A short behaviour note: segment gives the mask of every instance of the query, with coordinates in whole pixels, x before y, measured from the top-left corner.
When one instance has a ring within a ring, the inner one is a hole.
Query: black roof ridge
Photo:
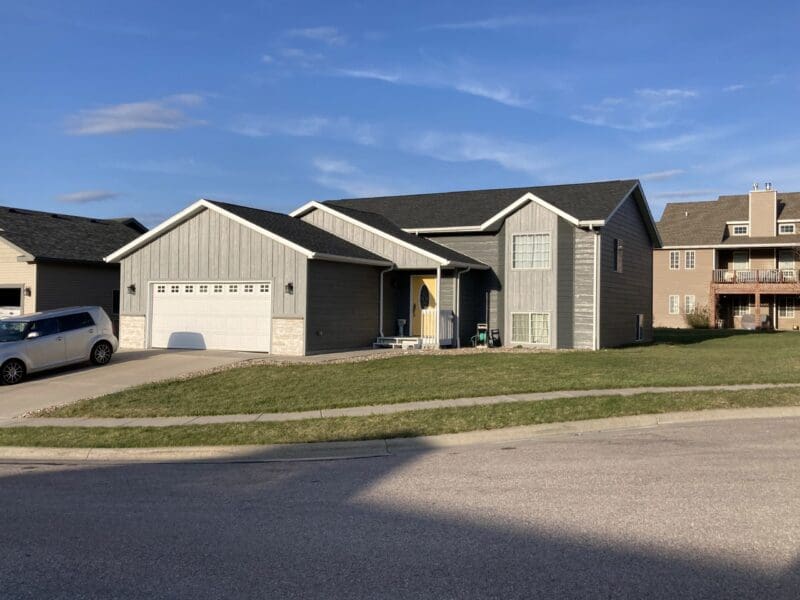
[[[24,208],[0,205],[0,211],[5,210],[19,214],[29,214],[44,215],[65,218],[105,223],[110,222],[118,222],[126,220],[135,220],[135,217],[129,216],[108,218],[100,217],[90,217],[65,213],[61,213],[52,211],[46,211]]]
[[[213,199],[205,197],[201,199],[221,207],[225,206],[229,206],[237,208],[241,208],[251,210],[255,210],[276,215],[285,216],[291,216],[281,212],[275,211],[253,206],[218,200]]]
[[[429,196],[438,196],[454,194],[481,193],[517,190],[528,190],[546,188],[571,187],[577,186],[629,182],[633,184],[641,182],[638,178],[632,178],[628,179],[614,179],[594,181],[582,181],[574,183],[548,184],[509,187],[469,189],[444,191],[440,192],[435,191],[411,194],[386,195],[382,196],[370,196],[339,198],[324,200],[318,201],[325,204],[343,201],[355,201],[363,199],[368,200],[379,200],[395,198],[411,198]]]

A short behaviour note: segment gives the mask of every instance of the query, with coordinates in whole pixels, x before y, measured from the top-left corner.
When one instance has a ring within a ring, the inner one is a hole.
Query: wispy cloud
[[[111,200],[120,196],[120,193],[104,190],[87,190],[61,195],[56,199],[60,202],[70,204],[82,204],[106,201]]]
[[[641,176],[642,181],[661,181],[673,178],[680,175],[685,173],[685,169],[668,169],[670,170],[665,170],[647,173]]]
[[[347,37],[334,27],[328,26],[321,26],[317,27],[291,29],[287,32],[287,36],[297,38],[301,38],[318,42],[333,46],[340,46],[347,43]]]
[[[431,131],[406,139],[402,144],[404,150],[448,162],[486,161],[495,163],[508,170],[538,175],[551,168],[552,163],[539,148],[525,143],[500,139],[474,133],[446,133]]]
[[[685,99],[697,97],[698,93],[694,90],[675,88],[662,88],[660,89],[646,88],[635,90],[636,95],[658,102],[675,102]]]
[[[107,164],[109,168],[127,171],[165,175],[191,175],[197,177],[204,177],[226,175],[227,172],[213,165],[200,162],[192,158],[179,158],[175,159],[149,159],[134,161],[117,161]]]
[[[141,130],[173,130],[204,123],[204,121],[191,118],[185,112],[187,108],[195,107],[203,103],[203,95],[184,93],[170,96],[157,100],[118,104],[83,110],[67,119],[67,133],[74,135],[99,135],[120,133]]]
[[[747,87],[745,84],[734,84],[723,87],[723,92],[732,93],[730,92],[735,92],[743,90]]]
[[[346,140],[367,146],[376,144],[380,134],[376,127],[368,123],[358,122],[346,117],[332,117],[313,116],[298,118],[286,118],[271,116],[246,115],[239,118],[229,129],[235,133],[251,137],[266,137],[280,135],[295,137],[327,137]]]
[[[669,126],[674,120],[675,112],[687,101],[698,97],[699,93],[695,90],[678,88],[646,88],[635,90],[629,97],[607,97],[595,104],[587,104],[569,116],[572,120],[591,125],[630,131],[641,131]]]
[[[719,190],[701,189],[697,189],[695,190],[685,190],[669,191],[652,194],[652,199],[665,200],[712,199],[719,195]]]
[[[563,20],[541,15],[532,15],[518,15],[496,16],[482,19],[467,21],[441,23],[423,27],[422,30],[488,30],[492,31],[516,27],[537,26],[550,24],[557,20]]]
[[[730,134],[732,130],[730,129],[720,128],[690,133],[686,133],[674,136],[646,142],[639,145],[640,149],[648,151],[663,152],[668,152],[686,149],[692,147],[696,149],[701,149],[702,144],[722,138]]]
[[[314,177],[314,181],[321,185],[332,189],[339,190],[350,196],[360,197],[383,196],[401,193],[400,191],[373,176],[364,174],[362,170],[344,160],[319,157],[314,159],[312,163],[317,173]]]
[[[400,75],[385,72],[377,70],[363,69],[341,69],[336,72],[342,76],[359,79],[369,79],[381,81],[389,83],[397,83],[401,80]]]

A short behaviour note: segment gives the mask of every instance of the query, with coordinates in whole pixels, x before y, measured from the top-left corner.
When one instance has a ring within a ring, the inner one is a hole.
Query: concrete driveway
[[[262,354],[228,351],[169,350],[122,350],[113,356],[111,364],[101,367],[96,367],[86,364],[33,375],[21,384],[0,387],[0,419],[20,416],[30,412],[87,398],[99,396],[142,384],[171,378],[249,359],[263,357]]]

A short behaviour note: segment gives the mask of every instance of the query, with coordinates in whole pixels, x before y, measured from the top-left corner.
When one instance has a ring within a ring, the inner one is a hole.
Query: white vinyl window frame
[[[778,225],[778,232],[780,235],[795,234],[796,232],[796,227],[795,223],[782,223]]]
[[[778,317],[783,318],[795,318],[795,308],[796,304],[794,296],[778,296]]]
[[[511,252],[511,258],[512,270],[549,270],[551,267],[552,256],[551,235],[549,232],[540,232],[538,233],[520,233],[512,235]]]
[[[680,251],[676,250],[671,250],[669,256],[669,270],[680,270]]]
[[[736,236],[745,236],[749,234],[749,225],[739,224],[741,225],[731,225],[731,235]]]
[[[685,258],[684,262],[684,266],[686,270],[694,270],[696,266],[696,252],[693,250],[686,250],[684,258]]]
[[[748,270],[750,269],[750,254],[749,250],[743,250],[741,251],[734,251],[732,254],[731,268],[735,271]],[[744,260],[741,258],[744,257]]]
[[[549,345],[551,338],[551,316],[549,312],[511,312],[511,343],[520,344]]]
[[[614,271],[619,273],[623,272],[623,244],[622,239],[614,238],[613,243],[613,264],[612,266]]]
[[[734,296],[733,315],[736,317],[741,317],[750,314],[750,310],[751,306],[749,296]]]
[[[668,302],[668,313],[671,315],[676,315],[680,314],[680,294],[673,294],[669,295]]]
[[[684,300],[684,310],[685,314],[689,314],[693,313],[696,307],[696,295],[685,295]]]

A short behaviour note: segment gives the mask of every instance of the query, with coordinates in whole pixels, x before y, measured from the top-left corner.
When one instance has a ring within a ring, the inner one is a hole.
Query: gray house
[[[278,354],[302,354],[378,345],[432,347],[469,345],[479,323],[485,323],[505,346],[596,349],[652,339],[652,249],[659,245],[658,234],[638,180],[461,192],[306,203],[289,216],[202,199],[106,259],[121,264],[122,290],[121,340],[124,346],[223,348],[269,351]]]
[[[110,219],[98,219],[0,206],[0,315],[17,315],[75,305],[100,305],[113,318],[118,311],[119,287],[119,267],[103,260],[108,253],[136,238],[147,229],[132,218]]]

